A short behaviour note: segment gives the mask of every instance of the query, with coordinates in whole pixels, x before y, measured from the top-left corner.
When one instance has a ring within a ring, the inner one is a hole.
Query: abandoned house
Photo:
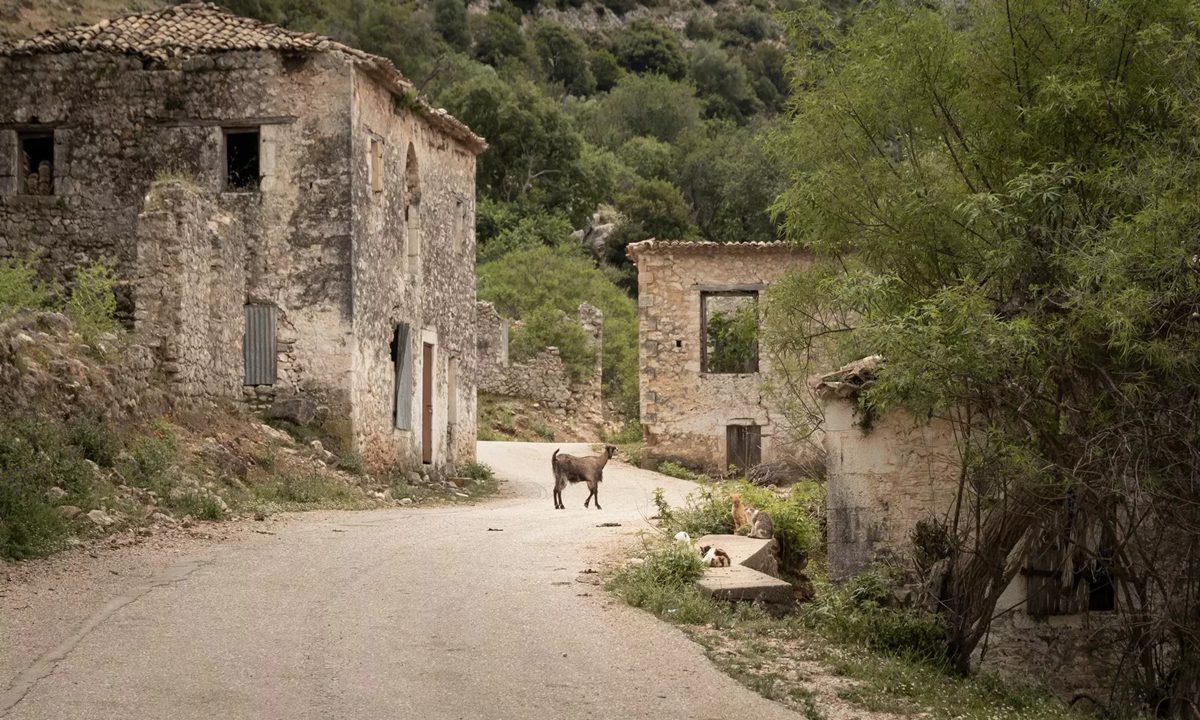
[[[64,282],[76,266],[95,261],[112,263],[119,277],[118,318],[152,340],[163,380],[184,398],[238,398],[298,422],[321,422],[351,441],[371,467],[403,462],[441,472],[475,457],[475,364],[474,221],[476,156],[486,144],[457,119],[427,105],[390,62],[317,35],[296,33],[196,3],[55,31],[0,46],[0,257],[35,257],[43,275]]]
[[[808,257],[795,246],[784,243],[720,243],[648,240],[629,245],[627,252],[638,270],[640,399],[646,457],[650,462],[675,461],[694,467],[724,470],[733,465],[745,470],[757,464],[782,459],[795,449],[778,400],[780,394],[766,391],[772,377],[770,359],[759,354],[758,329],[760,303],[772,282],[808,264]]]
[[[873,355],[808,381],[823,405],[823,437],[827,466],[827,554],[830,579],[843,580],[880,563],[915,569],[919,564],[915,538],[922,537],[921,525],[951,526],[962,476],[961,432],[946,418],[919,419],[899,409],[872,418],[866,428],[857,403],[858,393],[872,385],[883,359]],[[1071,563],[1052,542],[1028,553],[1024,561],[1014,554],[1021,567],[997,602],[985,651],[977,660],[989,667],[1020,674],[1047,663],[1057,669],[1053,677],[1041,678],[1067,698],[1083,692],[1099,698],[1112,689],[1116,671],[1110,651],[1117,620],[1117,594],[1112,581],[1097,563]]]

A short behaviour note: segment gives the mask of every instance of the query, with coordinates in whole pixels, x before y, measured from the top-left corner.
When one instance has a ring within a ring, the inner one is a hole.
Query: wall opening
[[[1043,548],[1031,556],[1022,572],[1026,580],[1026,612],[1033,617],[1044,617],[1054,615],[1071,615],[1085,612],[1110,612],[1116,610],[1116,595],[1114,583],[1108,573],[1103,557],[1091,559],[1067,558],[1062,547],[1051,546]]]
[[[383,141],[377,138],[372,138],[370,142],[369,173],[370,184],[372,191],[377,193],[382,192],[384,187],[383,172]]]
[[[744,472],[761,463],[761,426],[751,424],[749,425],[727,425],[726,430],[726,467],[735,467]]]
[[[418,161],[414,145],[410,143],[407,151],[405,169],[405,194],[404,217],[407,240],[408,255],[413,258],[419,257],[421,241],[420,212],[421,192]],[[414,262],[411,267],[415,271],[418,264]]]
[[[245,309],[245,330],[243,342],[244,360],[244,384],[248,386],[270,386],[276,384],[277,374],[277,307],[267,304],[246,304]]]
[[[701,292],[701,371],[705,373],[724,374],[742,374],[757,373],[759,368],[758,325],[758,291],[753,291]]]
[[[393,422],[396,429],[406,430],[411,429],[412,391],[412,360],[409,341],[410,329],[409,324],[401,323],[395,326],[390,348],[393,367],[394,387]]]
[[[427,464],[432,464],[433,458],[433,414],[434,398],[433,387],[434,365],[434,346],[429,343],[423,343],[422,370],[422,416],[421,427],[422,449],[422,463]]]
[[[448,404],[447,417],[448,423],[452,428],[458,423],[458,407],[459,361],[457,357],[451,356],[448,362]]]
[[[19,171],[19,192],[26,195],[54,195],[54,138],[52,132],[18,133],[18,142],[20,166]]]
[[[258,128],[224,129],[225,153],[225,186],[228,191],[257,191],[260,187],[260,132]]]

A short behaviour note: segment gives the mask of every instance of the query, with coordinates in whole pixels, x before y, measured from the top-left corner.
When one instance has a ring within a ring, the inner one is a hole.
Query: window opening
[[[383,142],[376,138],[372,138],[370,145],[370,153],[369,172],[372,191],[377,193],[383,191]]]
[[[405,202],[404,217],[407,236],[408,254],[412,257],[419,256],[421,240],[420,217],[419,209],[421,198],[421,193],[418,161],[414,146],[410,143],[407,150],[405,168]],[[414,263],[413,270],[417,269]]]
[[[54,140],[52,132],[39,132],[37,133],[19,133],[18,138],[20,165],[20,191],[27,195],[54,195]]]
[[[256,128],[251,129],[225,129],[226,171],[226,189],[234,191],[257,191],[260,186],[260,131]]]
[[[737,374],[757,373],[759,368],[758,327],[758,293],[754,291],[731,291],[727,292],[701,292],[702,355],[701,370],[706,373]]]

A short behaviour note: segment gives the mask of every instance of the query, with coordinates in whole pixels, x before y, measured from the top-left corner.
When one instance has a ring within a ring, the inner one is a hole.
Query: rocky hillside
[[[465,486],[435,484],[420,476],[372,477],[363,473],[356,454],[338,447],[338,440],[278,419],[268,425],[234,407],[205,407],[179,411],[156,386],[153,365],[135,337],[120,333],[83,334],[64,313],[29,310],[13,311],[0,301],[0,349],[0,536],[0,558],[21,559],[104,538],[111,542],[129,542],[167,528],[241,518],[261,519],[278,511],[321,507],[358,508],[468,499],[492,488],[491,484],[461,481]],[[478,473],[474,480],[491,481]]]
[[[157,8],[168,4],[162,0],[0,0],[0,40],[31,35],[49,28],[76,24],[93,23],[107,17]]]

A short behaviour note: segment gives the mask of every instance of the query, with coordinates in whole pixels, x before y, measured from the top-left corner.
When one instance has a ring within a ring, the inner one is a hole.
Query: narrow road
[[[0,612],[0,717],[16,720],[137,718],[370,719],[380,718],[558,720],[564,718],[776,719],[798,717],[723,676],[683,634],[649,615],[614,602],[583,572],[609,556],[653,515],[652,490],[661,485],[673,501],[680,501],[692,484],[616,463],[609,464],[600,492],[603,511],[582,509],[586,489],[576,485],[563,493],[569,509],[553,510],[548,459],[554,444],[480,443],[480,457],[509,482],[507,497],[470,507],[308,514],[272,528],[274,535],[249,533],[185,553],[140,558],[131,572],[94,585],[86,572],[58,577],[52,590],[62,605],[49,606],[37,596],[21,607],[20,593],[48,590],[7,587]],[[563,446],[586,455],[585,446]]]

